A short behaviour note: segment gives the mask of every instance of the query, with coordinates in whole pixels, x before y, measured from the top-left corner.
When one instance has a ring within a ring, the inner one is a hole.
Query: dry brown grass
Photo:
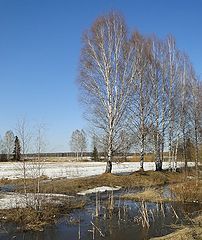
[[[153,238],[150,240],[201,240],[202,238],[202,226],[201,228],[202,220],[202,215],[200,215],[200,216],[193,220],[193,225],[186,227],[181,228],[183,229],[178,230],[173,233],[166,235],[167,236]]]
[[[154,238],[150,239],[152,240],[201,240],[202,238],[202,228],[200,227],[195,227],[191,228],[187,227],[180,230],[177,230],[177,231],[166,236]]]
[[[5,185],[7,184],[19,186],[24,184],[24,179],[22,178],[15,179],[1,178],[0,181],[0,185]],[[38,178],[26,178],[26,184],[29,185],[34,183],[37,179]],[[40,175],[40,179],[39,177],[40,181],[41,181],[49,179],[46,175],[42,175],[41,177]]]
[[[170,188],[172,192],[175,196],[176,200],[184,202],[202,202],[202,181],[200,180],[187,180],[182,183],[174,184],[170,187]]]
[[[56,222],[58,217],[62,214],[66,214],[70,213],[73,209],[83,208],[85,206],[85,202],[80,200],[74,201],[67,200],[62,204],[50,204],[52,203],[46,204],[41,206],[40,211],[35,209],[31,207],[23,208],[8,209],[0,210],[0,219],[5,219],[7,222],[12,221],[16,222],[20,227],[23,230],[34,230],[39,231],[43,230],[44,226]]]
[[[138,171],[128,175],[104,174],[97,176],[88,177],[75,179],[55,179],[48,181],[43,182],[43,180],[47,180],[46,176],[41,177],[41,192],[48,193],[74,194],[81,191],[96,187],[104,186],[105,185],[113,187],[116,186],[120,186],[124,188],[147,187],[159,186],[168,183],[172,184],[173,183],[178,183],[184,181],[184,173],[175,172],[161,171],[163,172],[149,171]],[[19,187],[23,185],[23,179],[16,179],[12,180],[6,179],[1,179],[0,182],[1,185],[8,184],[15,185]],[[33,186],[36,182],[36,179],[26,179],[26,183],[28,187],[28,192],[33,192],[34,190]],[[15,191],[22,191],[22,188],[19,188]]]
[[[116,186],[120,186],[124,188],[147,187],[158,186],[163,185],[167,183],[180,182],[183,178],[182,173],[160,172],[149,171],[143,172],[142,170],[126,176],[125,175],[103,174],[98,176],[82,178],[69,180],[69,179],[54,180],[50,182],[42,183],[41,188],[41,192],[57,193],[70,194],[74,194],[81,191],[96,187],[105,186],[109,186],[113,187]]]
[[[163,190],[159,189],[149,188],[151,189],[147,189],[142,192],[134,193],[129,193],[122,195],[122,198],[127,200],[140,201],[155,202],[159,202],[168,201],[168,199],[165,199],[162,195],[162,191]]]

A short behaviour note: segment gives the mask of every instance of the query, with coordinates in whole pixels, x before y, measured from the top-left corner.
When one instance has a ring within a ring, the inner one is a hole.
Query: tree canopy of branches
[[[13,152],[15,139],[14,133],[10,130],[6,132],[4,138],[3,143],[4,147],[4,151],[7,156],[7,158],[8,162],[11,158]]]
[[[78,161],[79,154],[82,159],[83,156],[83,152],[86,151],[87,147],[87,143],[86,134],[84,130],[83,129],[81,130],[76,129],[76,130],[72,132],[74,133],[72,133],[70,142],[71,150],[76,153],[77,159]]]
[[[18,136],[21,143],[21,147],[22,157],[24,159],[26,154],[27,154],[30,149],[31,133],[29,129],[28,122],[24,116],[23,118],[19,119],[17,123],[16,130],[16,132]]]
[[[130,94],[130,88],[132,77],[133,67],[130,63],[131,53],[130,45],[127,40],[127,30],[124,20],[120,15],[112,13],[108,15],[98,18],[92,26],[90,30],[85,33],[83,37],[83,47],[81,55],[80,73],[79,82],[82,91],[83,101],[88,105],[88,116],[95,126],[102,130],[106,137],[106,141],[108,158],[106,172],[111,172],[111,164],[113,152],[115,152],[117,143],[119,139],[119,135],[120,131],[123,127],[126,113],[126,109],[128,101],[128,97]]]
[[[111,164],[113,155],[123,147],[123,136],[124,136],[127,147],[135,144],[139,147],[140,157],[140,168],[143,169],[145,152],[148,145],[152,145],[152,150],[155,156],[156,170],[162,170],[162,164],[165,158],[167,157],[170,169],[176,170],[177,166],[177,156],[178,142],[183,142],[183,158],[186,168],[188,158],[187,158],[185,149],[188,138],[194,145],[196,166],[198,166],[202,124],[201,97],[202,87],[200,79],[196,74],[188,56],[177,48],[175,40],[173,36],[168,36],[163,41],[154,36],[145,37],[137,31],[129,35],[123,16],[117,13],[111,13],[100,17],[94,22],[90,29],[83,34],[83,44],[81,52],[79,76],[79,85],[81,93],[81,99],[87,109],[85,110],[87,118],[100,133],[104,137],[108,155],[106,172],[111,172]],[[165,156],[165,151],[169,153]]]

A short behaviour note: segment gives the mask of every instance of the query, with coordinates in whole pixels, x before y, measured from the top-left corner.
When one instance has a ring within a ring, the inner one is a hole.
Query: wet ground
[[[0,227],[0,239],[3,240],[11,239],[28,240],[76,240],[80,239],[85,240],[95,239],[118,240],[137,240],[148,239],[152,237],[165,235],[175,230],[174,226],[186,223],[189,224],[189,219],[188,217],[190,213],[196,213],[202,207],[198,204],[158,203],[145,203],[121,200],[120,195],[124,193],[120,190],[115,193],[111,192],[111,191],[100,194],[91,194],[85,197],[87,204],[85,208],[81,210],[75,210],[70,214],[62,216],[55,225],[48,226],[43,232],[36,232],[32,231],[22,232],[16,224],[11,223],[5,224],[2,223]]]
[[[0,192],[12,192],[16,190],[16,186],[11,184],[3,184],[5,185],[0,185]]]

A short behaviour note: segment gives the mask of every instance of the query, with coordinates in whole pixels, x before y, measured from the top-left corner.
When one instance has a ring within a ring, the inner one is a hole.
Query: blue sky
[[[0,135],[3,136],[5,132],[10,129],[14,130],[18,119],[24,115],[31,125],[38,123],[44,123],[47,129],[46,136],[48,140],[48,146],[47,151],[69,151],[69,139],[72,131],[78,128],[87,128],[88,124],[82,117],[82,108],[79,103],[78,98],[78,90],[75,82],[78,72],[78,67],[82,33],[88,28],[98,16],[106,13],[112,10],[117,10],[123,14],[130,30],[138,30],[144,34],[156,33],[161,39],[170,33],[174,35],[176,39],[178,47],[183,50],[189,55],[194,66],[198,74],[202,77],[202,0],[196,0],[85,0],[0,0],[0,85],[1,89],[0,94]]]

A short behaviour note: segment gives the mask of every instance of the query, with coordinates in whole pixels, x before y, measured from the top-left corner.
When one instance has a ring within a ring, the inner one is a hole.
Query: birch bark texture
[[[112,169],[112,159],[120,133],[123,128],[125,121],[128,102],[128,98],[130,94],[130,87],[134,69],[130,62],[132,53],[132,49],[127,38],[127,29],[123,17],[119,14],[115,13],[111,13],[100,17],[95,21],[90,29],[83,34],[83,45],[81,53],[80,64],[79,84],[81,91],[81,99],[84,104],[86,104],[86,113],[87,119],[91,121],[95,127],[102,131],[106,137],[107,141],[107,162],[106,173],[110,173]]]
[[[150,99],[151,98],[152,84],[149,78],[149,66],[151,63],[151,43],[150,39],[146,38],[136,31],[132,36],[131,41],[133,49],[133,59],[132,63],[134,67],[133,68],[132,89],[132,93],[130,101],[129,108],[130,121],[129,121],[132,133],[136,136],[140,152],[140,169],[144,170],[143,169],[145,152],[145,147],[147,139],[148,131],[149,124],[152,107]]]

